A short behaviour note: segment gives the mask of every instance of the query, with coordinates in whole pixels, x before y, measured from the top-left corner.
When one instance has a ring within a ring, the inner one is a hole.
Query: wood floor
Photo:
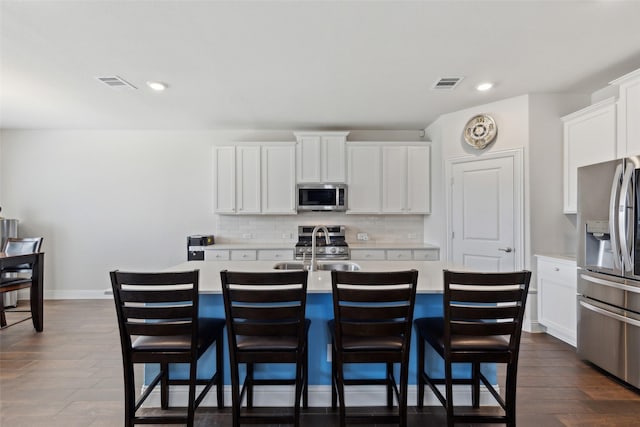
[[[42,334],[35,333],[30,321],[0,331],[0,426],[123,426],[123,393],[120,349],[113,303],[108,300],[75,301],[45,301],[45,328]],[[521,351],[518,385],[518,426],[640,426],[640,393],[619,383],[577,358],[574,348],[543,334],[524,334]],[[441,426],[444,421],[444,411],[439,407],[429,407],[420,412],[413,406],[409,408],[409,426]],[[329,408],[312,408],[303,412],[302,426],[323,427],[338,425],[336,414]],[[200,408],[196,414],[196,426],[231,426],[231,416],[228,408],[221,412],[211,408]]]

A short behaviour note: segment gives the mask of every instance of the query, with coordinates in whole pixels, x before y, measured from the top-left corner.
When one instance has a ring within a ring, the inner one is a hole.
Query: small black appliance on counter
[[[188,257],[188,261],[197,260],[204,261],[204,250],[200,247],[205,246],[214,245],[214,235],[191,235],[193,236],[188,236],[187,240],[188,252],[187,250]]]

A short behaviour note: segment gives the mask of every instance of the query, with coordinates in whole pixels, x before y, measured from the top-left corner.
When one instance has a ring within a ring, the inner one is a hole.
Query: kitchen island
[[[311,321],[309,340],[309,406],[330,406],[331,383],[330,342],[327,321],[333,317],[331,286],[331,271],[309,271],[308,283],[307,316]],[[419,272],[414,318],[442,315],[443,269],[461,270],[450,263],[435,261],[356,261],[362,271],[393,271],[415,269]],[[224,269],[232,271],[272,271],[276,261],[188,261],[169,268],[165,271],[181,271],[198,269],[200,273],[200,316],[224,318],[220,273]],[[285,387],[257,387],[255,405],[287,406],[292,402],[292,391]],[[350,406],[369,405],[375,401],[384,401],[386,395],[383,387],[347,387],[347,401]],[[409,405],[416,401],[416,338],[412,334],[409,374]],[[440,357],[427,346],[427,365],[434,376],[443,375],[443,365]],[[286,365],[268,365],[260,370],[256,367],[256,377],[267,370],[270,376],[277,375],[283,377],[290,377],[293,369]],[[215,353],[211,351],[202,357],[198,370],[203,377],[215,364]],[[385,368],[381,365],[347,367],[357,369],[358,376],[366,375],[379,376]],[[225,342],[225,368],[224,383],[230,385],[228,349]],[[454,376],[467,377],[470,371],[465,365],[454,368]],[[495,366],[488,366],[482,371],[495,382]],[[146,366],[146,378],[153,378],[157,372],[156,366]],[[424,404],[439,404],[427,389]],[[172,374],[187,375],[186,367],[176,366]],[[455,401],[470,401],[470,392],[465,391]],[[212,396],[207,396],[205,405],[214,405]],[[230,404],[230,394],[225,389],[225,403]],[[346,375],[350,372],[347,368]]]

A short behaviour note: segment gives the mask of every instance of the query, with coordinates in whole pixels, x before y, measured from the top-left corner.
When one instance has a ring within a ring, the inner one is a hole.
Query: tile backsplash
[[[424,215],[349,215],[342,213],[330,212],[309,212],[296,215],[271,215],[267,216],[221,215],[216,215],[215,239],[219,243],[280,242],[297,242],[297,226],[302,225],[344,225],[346,229],[346,236],[347,242],[357,242],[356,233],[366,233],[368,237],[368,243],[383,242],[423,242]]]

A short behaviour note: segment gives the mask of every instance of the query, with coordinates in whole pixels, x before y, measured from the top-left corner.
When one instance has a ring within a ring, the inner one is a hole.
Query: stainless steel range
[[[345,260],[350,259],[349,247],[345,239],[345,226],[335,225],[326,227],[329,233],[329,242],[327,245],[323,231],[318,231],[316,241],[316,255],[317,259],[328,260],[326,259]],[[312,232],[315,226],[298,226],[298,241],[295,248],[295,259],[310,259],[312,252]]]

